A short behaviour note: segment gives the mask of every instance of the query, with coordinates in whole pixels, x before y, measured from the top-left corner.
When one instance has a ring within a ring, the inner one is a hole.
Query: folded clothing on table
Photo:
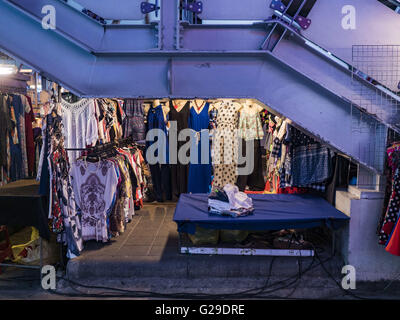
[[[222,215],[234,217],[246,216],[253,213],[254,209],[253,206],[252,199],[248,197],[245,193],[239,191],[238,187],[228,184],[222,189],[217,189],[209,195],[208,200],[208,210],[210,214]]]

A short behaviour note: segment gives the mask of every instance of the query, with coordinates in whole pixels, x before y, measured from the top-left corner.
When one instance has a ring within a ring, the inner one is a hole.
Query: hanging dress
[[[200,113],[197,113],[194,108],[190,108],[189,127],[193,130],[193,134],[191,141],[190,161],[189,168],[188,191],[190,193],[208,193],[211,182],[212,168],[211,163],[210,146],[208,129],[210,120],[208,110],[209,112],[209,103],[206,103]],[[202,151],[202,144],[204,149]]]
[[[171,174],[171,180],[172,194],[173,200],[177,200],[182,193],[187,193],[188,184],[189,164],[182,164],[179,160],[179,151],[182,146],[189,141],[189,137],[184,141],[179,141],[178,136],[181,130],[188,129],[189,125],[190,107],[190,101],[187,101],[179,112],[170,100],[170,110],[169,114],[170,128],[170,136],[173,132],[172,122],[176,120],[176,138],[178,139],[177,144],[177,164],[170,164]],[[188,152],[186,156],[189,156]]]
[[[11,129],[9,138],[10,144],[11,163],[10,170],[10,177],[12,181],[23,179],[25,177],[24,173],[24,169],[21,136],[22,138],[21,123],[21,119],[25,112],[22,104],[21,99],[18,95],[9,95],[7,99],[7,103],[12,124],[12,129]]]
[[[159,161],[156,163],[152,163],[149,158],[146,159],[149,164],[155,196],[158,202],[162,202],[165,200],[172,200],[171,187],[171,179],[169,165],[168,166],[169,158],[169,153],[168,134],[162,106],[161,104],[156,107],[150,107],[147,116],[147,130],[158,129],[164,132],[165,143],[158,141],[157,135],[152,139],[146,139],[146,156],[150,155],[156,157]],[[155,144],[157,148],[148,154],[147,150]]]
[[[385,250],[390,253],[397,256],[400,256],[400,219],[398,218],[395,226],[394,227],[386,246]]]
[[[247,185],[251,191],[260,191],[264,190],[265,185],[263,173],[262,158],[261,141],[264,137],[263,127],[261,122],[260,113],[252,109],[255,107],[250,107],[246,105],[243,108],[240,113],[239,124],[239,136],[242,140],[242,155],[248,155],[247,153],[252,151],[247,149],[246,141],[252,140],[253,144],[253,169],[251,173],[247,175],[239,175],[237,181],[237,185],[240,191],[244,191]],[[244,167],[244,165],[240,165],[239,167]]]
[[[29,176],[33,176],[34,171],[35,153],[34,136],[32,124],[34,122],[35,118],[33,111],[33,109],[31,99],[29,96],[23,96],[23,99],[26,99],[27,107],[27,109],[25,113],[25,127],[26,143],[28,167]]]
[[[124,99],[123,109],[126,116],[123,122],[124,137],[132,136],[134,141],[144,141],[146,134],[146,129],[144,115],[144,109],[143,100],[133,99]]]
[[[7,158],[8,150],[7,146],[7,142],[9,138],[9,132],[11,131],[12,127],[11,119],[9,109],[7,102],[7,97],[0,94],[0,168],[3,167],[8,171],[7,165],[8,163]]]
[[[238,115],[238,111],[241,105],[230,102],[224,102],[216,106],[215,107],[217,112],[216,123],[216,130],[214,131],[213,142],[213,153],[214,177],[212,185],[214,190],[217,188],[221,189],[228,184],[235,184],[237,177],[237,160],[238,142],[237,137]]]

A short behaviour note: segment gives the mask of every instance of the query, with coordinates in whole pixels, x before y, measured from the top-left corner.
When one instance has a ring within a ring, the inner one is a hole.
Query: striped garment
[[[326,147],[319,144],[312,145],[295,147],[292,157],[292,184],[295,186],[305,186],[319,184],[325,181],[329,178],[332,168],[330,150]]]

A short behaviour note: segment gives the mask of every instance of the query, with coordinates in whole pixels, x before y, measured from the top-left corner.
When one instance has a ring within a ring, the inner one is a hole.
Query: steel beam
[[[400,112],[394,106],[392,98],[382,92],[379,99],[371,99],[366,103],[359,104],[368,97],[377,97],[380,90],[371,84],[358,78],[352,77],[352,72],[347,67],[336,64],[323,57],[321,53],[312,49],[302,42],[290,39],[284,40],[274,49],[274,55],[297,71],[301,73],[347,100],[353,102],[354,107],[363,108],[367,112],[397,131],[400,131]],[[362,87],[362,90],[358,89]]]
[[[143,0],[119,0],[116,4],[115,0],[74,0],[76,2],[105,19],[118,20],[139,20],[144,19],[144,15],[140,12],[140,5]],[[155,3],[155,0],[149,2]]]
[[[201,0],[203,3],[203,12],[198,16],[202,19],[213,20],[263,20],[271,16],[273,11],[269,8],[270,0],[253,0],[249,1],[237,0]]]
[[[308,16],[312,21],[310,28],[302,32],[304,36],[323,47],[347,62],[351,63],[352,59],[352,45],[389,45],[393,44],[398,45],[400,41],[398,30],[400,30],[400,15],[376,0],[336,0],[332,1],[326,0],[318,0]],[[348,12],[344,6],[353,6],[355,15],[355,29],[343,29],[342,20]],[[343,8],[346,10],[342,13]]]
[[[209,24],[205,25],[190,25],[187,23],[180,23],[180,34],[181,38],[180,43],[180,49],[187,51],[219,51],[223,52],[238,51],[245,51],[258,50],[260,44],[266,36],[266,24],[240,25],[213,25]]]
[[[354,76],[351,71],[351,65],[345,63],[336,58],[330,53],[311,42],[280,21],[279,26],[286,28],[291,36],[289,39],[282,39],[279,45],[275,47],[273,53],[281,60],[298,72],[308,77],[347,101],[352,101],[354,106],[358,108],[364,108],[364,110],[396,131],[400,131],[400,113],[394,105],[393,98],[372,84]],[[265,37],[266,24],[257,24],[245,26],[233,25],[194,25],[182,24],[181,31],[182,36],[181,45],[183,50],[194,51],[209,50],[213,47],[217,51],[228,54],[232,51],[222,51],[227,48],[249,54],[251,49],[257,47]],[[380,99],[372,99],[363,105],[358,105],[359,101],[365,100],[365,96],[374,97],[380,93]],[[356,87],[362,87],[363,96],[360,95],[361,91]]]
[[[150,24],[116,25],[103,25],[59,0],[0,0],[1,2],[5,1],[16,7],[24,13],[29,14],[32,18],[41,23],[43,17],[42,8],[47,5],[54,6],[56,14],[56,30],[42,30],[45,32],[56,32],[88,51],[115,52],[129,52],[149,50],[158,48],[158,42],[159,32],[157,23]]]
[[[182,49],[186,52],[220,51],[229,54],[236,51],[243,51],[244,55],[258,48],[268,24],[238,25],[190,25],[186,23],[181,23],[179,31],[176,27],[177,23],[178,1],[167,2],[162,11],[164,27],[157,32],[156,26],[141,25],[143,26],[117,25],[103,26],[63,3],[53,0],[52,5],[55,5],[59,17],[57,25],[57,32],[73,41],[85,49],[97,54],[115,54],[146,53],[147,49],[157,47],[166,50]],[[350,77],[344,76],[349,74],[349,70],[337,70],[336,75],[328,74],[327,70],[332,69],[332,64],[324,58],[313,53],[307,55],[307,50],[291,42],[287,42],[285,46],[277,47],[278,56],[292,66],[296,65],[298,71],[310,77],[351,101],[359,101],[360,97],[351,90],[348,84]],[[393,107],[391,99],[383,96],[378,107],[373,100],[367,104],[367,111],[397,130],[400,116]],[[28,12],[39,21],[41,17],[41,8],[49,2],[45,0],[38,0],[34,2],[27,0],[8,0],[18,7]],[[287,26],[282,22],[278,23],[283,26],[303,45],[309,41]],[[365,82],[366,90],[372,92],[377,89]],[[169,38],[169,44],[165,43]]]
[[[177,1],[164,1],[161,7],[161,22],[162,28],[161,32],[162,36],[161,43],[161,50],[173,50],[177,49],[177,38],[178,34],[177,30],[178,24],[178,8]]]

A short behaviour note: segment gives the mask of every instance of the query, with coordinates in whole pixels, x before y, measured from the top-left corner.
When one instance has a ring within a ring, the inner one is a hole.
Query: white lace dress
[[[98,127],[95,112],[96,111],[94,99],[80,99],[78,102],[71,104],[63,100],[61,101],[62,119],[64,129],[63,134],[65,138],[65,148],[69,149],[72,148],[85,148],[86,146],[95,144],[98,139]],[[81,151],[68,151],[69,162],[73,164],[80,155]]]

